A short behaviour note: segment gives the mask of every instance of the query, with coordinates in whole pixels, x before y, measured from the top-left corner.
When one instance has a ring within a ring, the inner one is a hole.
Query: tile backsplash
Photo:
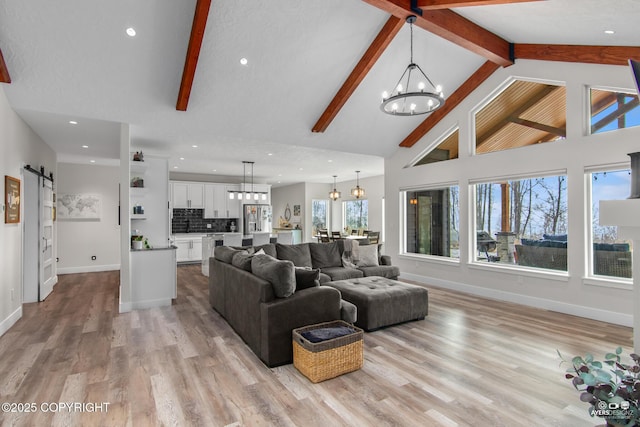
[[[225,232],[229,232],[232,223],[238,227],[238,219],[203,219],[203,209],[173,209],[172,230],[172,234],[193,232],[194,233],[204,233]],[[211,228],[207,228],[208,224],[210,224]]]

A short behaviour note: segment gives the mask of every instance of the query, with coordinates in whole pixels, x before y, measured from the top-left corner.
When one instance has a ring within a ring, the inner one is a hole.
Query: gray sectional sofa
[[[356,268],[337,266],[337,258],[341,259],[344,248],[337,242],[327,244],[309,243],[293,245],[269,244],[257,247],[245,248],[215,247],[214,257],[210,258],[209,295],[210,304],[232,327],[258,357],[269,367],[291,363],[293,358],[291,331],[298,327],[340,319],[353,323],[357,315],[354,305],[341,299],[340,290],[327,286],[320,286],[320,282],[326,282],[375,275],[383,275],[390,278],[397,278],[399,271],[396,266],[382,265]],[[390,264],[390,257],[381,257],[382,262]]]

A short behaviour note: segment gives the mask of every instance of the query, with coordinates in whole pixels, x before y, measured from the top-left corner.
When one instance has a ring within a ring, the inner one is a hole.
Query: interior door
[[[51,293],[56,282],[54,248],[53,211],[54,204],[53,195],[52,182],[46,179],[40,178],[42,184],[40,187],[40,248],[39,267],[40,283],[39,300],[42,301]]]

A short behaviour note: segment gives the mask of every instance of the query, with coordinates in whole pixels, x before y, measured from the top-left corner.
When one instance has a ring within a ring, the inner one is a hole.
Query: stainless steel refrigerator
[[[272,209],[270,205],[258,204],[243,204],[244,224],[244,234],[248,235],[254,232],[272,232]]]

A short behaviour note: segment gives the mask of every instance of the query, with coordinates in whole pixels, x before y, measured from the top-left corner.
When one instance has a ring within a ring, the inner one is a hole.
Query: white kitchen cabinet
[[[172,188],[172,208],[177,209],[195,208],[204,209],[204,183],[180,182],[172,182],[171,186]]]
[[[227,198],[226,189],[224,184],[218,184],[212,183],[210,184],[205,184],[205,205],[204,218],[229,218],[229,214],[227,208]]]
[[[196,262],[202,260],[202,234],[192,237],[183,237],[174,239],[174,244],[177,248],[176,255],[176,262]]]

